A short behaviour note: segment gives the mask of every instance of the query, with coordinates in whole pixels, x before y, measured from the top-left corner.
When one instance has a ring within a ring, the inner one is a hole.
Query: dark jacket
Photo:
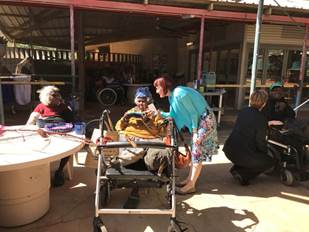
[[[265,115],[268,121],[274,120],[278,120],[283,122],[287,120],[288,119],[295,119],[295,114],[294,110],[290,107],[287,101],[283,98],[279,99],[274,99],[276,98],[269,97],[269,98],[265,107],[264,107],[262,111]]]
[[[259,110],[252,107],[246,107],[239,113],[235,125],[231,134],[226,141],[223,150],[228,158],[233,162],[241,165],[243,163],[245,164],[254,160],[259,157],[267,154],[267,143],[266,139],[267,131],[267,121],[265,117]]]

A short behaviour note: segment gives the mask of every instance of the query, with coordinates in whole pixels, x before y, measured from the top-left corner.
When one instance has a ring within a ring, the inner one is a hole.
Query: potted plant
[[[6,50],[6,46],[7,42],[8,42],[6,38],[2,36],[0,36],[0,57],[1,59],[4,55]]]

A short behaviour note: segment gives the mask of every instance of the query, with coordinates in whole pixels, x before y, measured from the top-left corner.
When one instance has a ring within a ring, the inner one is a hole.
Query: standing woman
[[[201,94],[192,88],[181,86],[174,88],[172,80],[167,77],[159,77],[154,82],[154,87],[156,88],[156,92],[161,98],[168,97],[170,105],[170,112],[160,112],[163,118],[169,117],[173,118],[178,129],[186,127],[188,128],[192,136],[192,156],[189,174],[185,180],[177,184],[176,193],[184,195],[184,194],[195,193],[195,185],[201,171],[203,161],[210,161],[213,154],[217,153],[217,132],[215,116],[205,99]]]

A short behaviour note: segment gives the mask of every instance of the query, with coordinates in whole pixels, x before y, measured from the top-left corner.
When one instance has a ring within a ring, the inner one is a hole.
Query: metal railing
[[[5,56],[4,54],[4,59],[23,59],[27,57],[31,57],[35,60],[40,60],[61,61],[71,61],[71,52],[68,50],[56,50],[38,49],[24,48],[10,47],[6,47]],[[89,52],[88,52],[85,52],[85,61],[99,62],[114,63],[119,63],[140,64],[142,61],[142,56],[134,54],[114,53]],[[77,58],[77,52],[73,55]]]

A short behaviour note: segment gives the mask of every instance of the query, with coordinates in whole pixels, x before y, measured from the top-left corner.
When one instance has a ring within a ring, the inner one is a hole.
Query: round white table
[[[135,97],[135,95],[137,88],[144,87],[149,87],[152,85],[149,83],[145,83],[143,84],[124,84],[122,85],[126,87],[126,93],[127,99],[129,103],[136,104],[134,103]]]
[[[22,225],[30,223],[42,217],[49,210],[50,169],[50,162],[69,156],[79,151],[85,145],[80,139],[61,135],[51,135],[46,138],[41,137],[36,131],[37,126],[9,126],[5,128],[4,133],[0,135],[0,226],[10,227]],[[74,131],[68,134],[74,135]]]

